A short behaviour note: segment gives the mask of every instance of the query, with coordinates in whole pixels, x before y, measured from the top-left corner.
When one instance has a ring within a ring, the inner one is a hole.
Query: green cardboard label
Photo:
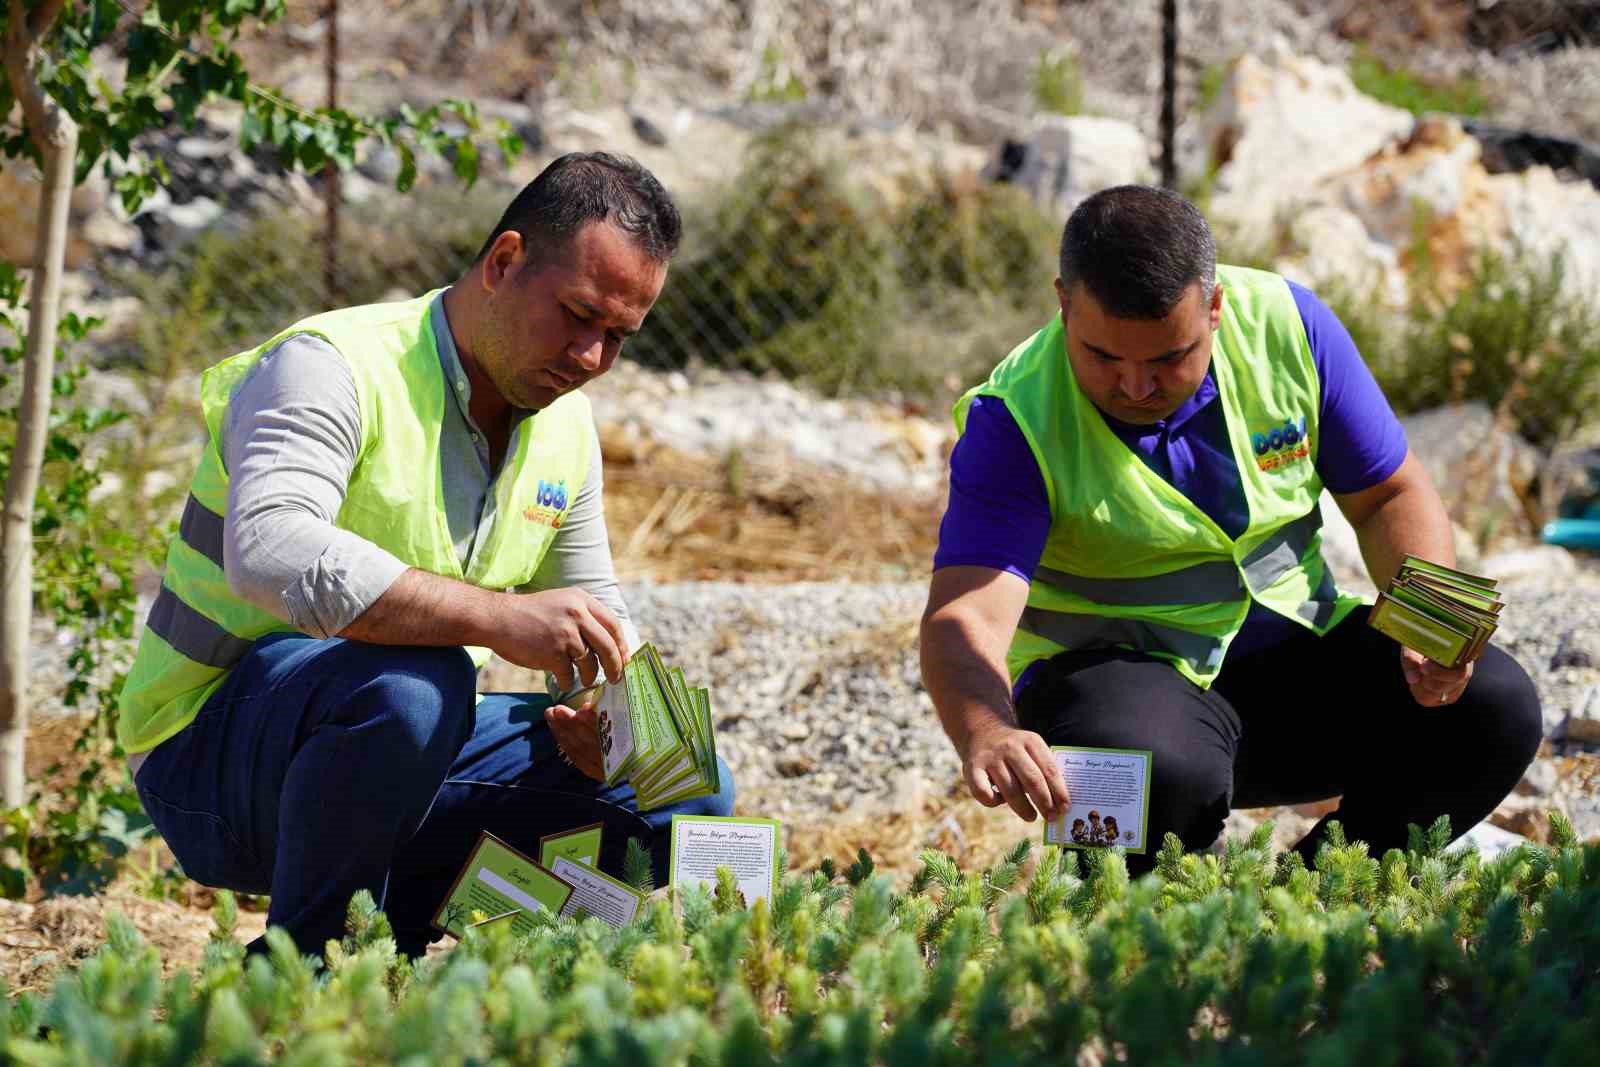
[[[542,909],[559,916],[574,888],[530,858],[489,833],[484,832],[433,920],[434,927],[459,938],[468,926],[485,919],[495,919],[510,913],[509,920],[518,934],[529,934],[533,928],[531,914]]]

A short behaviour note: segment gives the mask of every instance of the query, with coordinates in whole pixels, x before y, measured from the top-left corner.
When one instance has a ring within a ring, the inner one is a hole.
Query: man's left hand
[[[583,774],[597,781],[604,780],[603,762],[598,729],[597,701],[592,697],[576,709],[563,705],[552,705],[545,711],[545,718],[561,750],[570,762]]]
[[[1414,699],[1424,707],[1437,707],[1452,704],[1459,698],[1472,676],[1473,666],[1471,662],[1453,668],[1445,667],[1410,649],[1401,647],[1402,670]]]

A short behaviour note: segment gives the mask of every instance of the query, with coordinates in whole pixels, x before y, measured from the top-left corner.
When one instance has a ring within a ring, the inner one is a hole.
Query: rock
[[[1550,821],[1548,811],[1541,807],[1504,807],[1488,817],[1492,825],[1535,843],[1548,843],[1550,836]]]
[[[1330,204],[1318,204],[1296,212],[1289,223],[1289,237],[1296,248],[1307,250],[1306,255],[1288,258],[1278,267],[1287,276],[1313,289],[1331,287],[1355,294],[1376,294],[1390,305],[1401,306],[1406,298],[1406,283],[1394,245],[1372,238],[1360,217],[1346,208]]]
[[[638,113],[630,113],[629,117],[632,129],[636,137],[645,144],[657,147],[667,146],[668,139],[664,131],[647,117]]]
[[[1481,403],[1451,405],[1401,419],[1410,445],[1440,489],[1452,518],[1468,530],[1479,545],[1486,548],[1527,541],[1537,534],[1531,518],[1533,485],[1543,459],[1537,450],[1517,435],[1498,426],[1491,410]]]
[[[1592,668],[1600,666],[1600,632],[1586,629],[1568,631],[1562,638],[1550,662],[1550,669],[1577,668]]]
[[[195,198],[187,203],[170,205],[163,213],[165,220],[178,230],[185,239],[195,236],[208,227],[224,214],[223,206],[211,198],[202,196]]]
[[[1366,570],[1355,531],[1343,514],[1331,494],[1324,490],[1319,503],[1323,521],[1322,532],[1322,554],[1340,587],[1351,592],[1375,592]]]
[[[1216,171],[1211,205],[1214,215],[1240,225],[1243,230],[1259,233],[1270,229],[1284,207],[1304,198],[1306,190],[1322,180],[1353,169],[1413,129],[1413,117],[1406,111],[1379,103],[1357,91],[1346,71],[1309,58],[1278,54],[1262,58],[1246,55],[1234,64],[1215,103],[1200,118],[1200,132]]]
[[[1468,844],[1475,845],[1483,859],[1492,859],[1511,849],[1531,843],[1528,838],[1485,821],[1475,826],[1451,844],[1448,851],[1456,851],[1465,848]]]
[[[1093,191],[1117,185],[1152,181],[1149,143],[1134,125],[1119,120],[1095,117],[1050,115],[1038,118],[1027,142],[1010,142],[989,170],[991,176],[1026,188],[1037,202],[1064,216]]]
[[[34,244],[39,208],[40,181],[36,170],[28,162],[8,163],[0,172],[0,259],[18,265],[32,265],[34,258]],[[85,266],[92,255],[94,242],[83,230],[85,222],[104,214],[108,203],[107,185],[97,171],[93,178],[73,189],[69,211],[66,268],[73,271]],[[132,239],[119,232],[115,239]]]
[[[1559,731],[1560,739],[1592,746],[1600,744],[1600,686],[1590,686],[1569,712]]]
[[[1592,439],[1598,436],[1592,429],[1585,439],[1568,443],[1556,448],[1547,459],[1539,475],[1539,502],[1540,518],[1546,522],[1562,517],[1586,517],[1593,508],[1594,517],[1600,517],[1600,443]]]
[[[1536,545],[1512,549],[1484,556],[1480,564],[1483,573],[1503,581],[1536,576],[1552,577],[1577,574],[1580,565],[1571,551],[1552,545]]]
[[[1552,759],[1536,759],[1529,767],[1516,788],[1516,792],[1525,796],[1541,797],[1551,795],[1559,781],[1559,773]]]

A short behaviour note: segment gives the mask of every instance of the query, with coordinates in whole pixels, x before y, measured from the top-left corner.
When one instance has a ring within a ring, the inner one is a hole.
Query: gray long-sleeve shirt
[[[384,593],[407,566],[386,550],[334,525],[362,440],[361,416],[353,376],[343,357],[327,341],[299,334],[276,345],[248,373],[231,400],[222,428],[223,461],[229,473],[229,499],[224,525],[224,567],[231,589],[244,599],[309,635],[326,637],[342,631]],[[429,311],[444,375],[455,403],[446,405],[439,443],[448,526],[464,569],[494,516],[493,476],[487,438],[469,416],[470,389],[446,317],[441,293]],[[527,592],[575,585],[585,589],[620,617],[631,648],[639,644],[615,577],[604,518],[599,440],[594,441],[589,475]]]

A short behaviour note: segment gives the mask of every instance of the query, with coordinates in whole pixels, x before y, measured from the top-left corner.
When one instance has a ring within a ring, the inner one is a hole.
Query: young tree
[[[471,103],[446,100],[420,113],[404,106],[393,118],[365,119],[336,108],[307,109],[250,80],[234,42],[246,26],[273,21],[284,14],[284,0],[147,0],[141,8],[122,0],[0,0],[5,78],[0,84],[0,166],[32,161],[42,174],[15,441],[11,454],[0,521],[0,808],[24,803],[23,759],[28,719],[29,633],[32,614],[34,509],[48,433],[70,194],[99,165],[130,213],[167,177],[161,160],[142,157],[134,142],[141,133],[176,121],[189,127],[207,100],[230,99],[243,108],[242,148],[270,142],[284,162],[311,172],[350,165],[362,143],[377,141],[393,147],[401,161],[396,187],[405,192],[415,180],[417,151],[450,153],[457,176],[470,184],[478,173],[480,125]],[[509,157],[520,151],[520,143],[502,129],[498,144]],[[101,68],[113,53],[120,72]]]

